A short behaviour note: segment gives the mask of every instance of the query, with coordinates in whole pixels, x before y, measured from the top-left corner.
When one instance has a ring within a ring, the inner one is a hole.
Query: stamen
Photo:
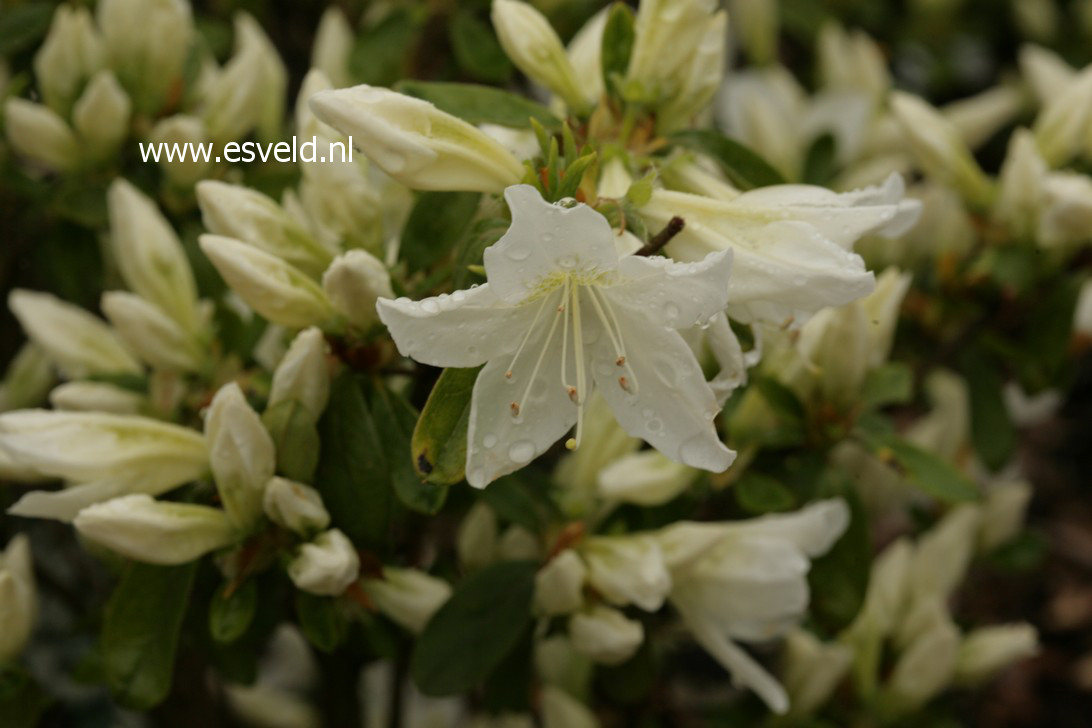
[[[626,376],[623,375],[619,377],[618,381],[621,388],[628,393],[634,393],[634,390],[630,388],[630,383]]]
[[[562,299],[563,303],[558,306],[558,310],[563,316],[562,344],[563,343],[561,362],[561,381],[564,388],[568,391],[572,389],[567,379],[567,370],[568,328],[569,316],[564,313],[570,297],[571,278],[566,276],[563,290]]]
[[[520,413],[520,406],[518,402],[514,401],[510,403],[510,410],[513,417],[518,417]]]
[[[617,354],[615,362],[617,366],[626,368],[629,378],[622,377],[627,383],[622,387],[628,392],[637,393],[637,377],[632,367],[627,365],[627,361],[621,327],[614,311],[606,295],[595,291],[594,287],[589,287],[589,294],[601,323],[606,331]],[[598,299],[602,295],[602,302]]]
[[[570,397],[577,404],[578,408],[575,438],[571,438],[566,444],[567,448],[574,450],[578,447],[582,439],[584,406],[587,390],[587,385],[585,365],[585,356],[582,333],[582,324],[580,306],[580,288],[574,286],[572,304],[574,343],[574,350],[576,366],[577,390],[570,393]]]
[[[531,323],[511,361],[509,366],[504,375],[507,379],[511,379],[513,375],[513,369],[526,344],[535,328],[540,317],[546,306],[547,301],[549,297],[545,296]]]
[[[514,407],[510,407],[514,417],[518,417],[520,412],[521,407],[520,403],[525,401],[537,376],[546,353],[549,348],[554,333],[557,327],[558,319],[563,315],[560,309],[555,315],[540,352],[533,369],[528,379],[527,385],[518,401],[513,403]]]
[[[624,365],[626,361],[626,357],[623,355],[624,356],[619,356],[616,360],[616,365],[620,367]]]

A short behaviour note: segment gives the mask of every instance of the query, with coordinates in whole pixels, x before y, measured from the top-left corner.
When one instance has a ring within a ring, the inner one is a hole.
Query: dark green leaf
[[[529,482],[534,476],[531,471],[525,471],[499,478],[482,491],[480,496],[501,519],[518,525],[534,533],[540,533],[557,515],[555,506],[548,494],[549,482]]]
[[[456,62],[462,70],[474,77],[483,81],[504,84],[514,72],[512,65],[489,25],[478,19],[473,12],[461,7],[455,14],[448,28],[448,32]]]
[[[1010,573],[1026,573],[1041,566],[1049,548],[1043,536],[1035,532],[1025,530],[1006,543],[999,546],[988,555],[988,560],[994,567]]]
[[[865,410],[874,409],[894,404],[904,404],[910,401],[913,394],[913,375],[909,366],[901,362],[892,362],[880,366],[869,372],[864,383],[860,401]]]
[[[299,591],[296,595],[296,610],[301,630],[310,643],[320,651],[328,653],[334,651],[343,640],[347,631],[347,623],[335,599]]]
[[[460,242],[452,281],[454,288],[459,289],[469,287],[471,273],[468,266],[481,264],[484,250],[498,240],[506,231],[511,223],[508,219],[497,217],[487,217],[475,221],[467,231]]]
[[[652,647],[652,641],[645,639],[633,657],[618,665],[612,666],[597,666],[596,671],[596,680],[608,696],[623,704],[633,704],[645,699],[654,688],[657,675],[657,664]]]
[[[804,406],[798,397],[793,391],[777,380],[769,377],[758,377],[753,381],[756,387],[773,410],[780,416],[791,420],[802,421],[806,415]]]
[[[542,105],[501,89],[471,84],[415,81],[400,81],[395,87],[398,91],[433,103],[437,108],[473,124],[491,123],[516,128],[531,128],[531,118],[552,129],[560,129],[561,121]]]
[[[971,432],[973,445],[985,465],[992,471],[997,471],[1010,461],[1016,446],[1017,436],[1002,397],[1002,382],[994,366],[982,358],[968,355],[964,370],[968,386],[971,412]]]
[[[0,14],[0,56],[9,58],[16,53],[32,46],[45,36],[50,25],[54,8],[52,3],[27,3],[7,7]]]
[[[412,450],[414,467],[419,477],[426,482],[436,485],[450,485],[461,481],[465,476],[468,426],[472,391],[480,368],[448,368],[441,373],[420,415],[412,437]]]
[[[614,90],[616,80],[625,76],[632,52],[635,37],[634,20],[634,13],[625,3],[615,2],[611,7],[603,30],[600,59],[605,88]]]
[[[453,251],[474,218],[480,198],[480,193],[466,192],[425,191],[420,193],[407,221],[401,238],[400,257],[406,261],[411,272],[427,268]]]
[[[378,24],[359,35],[349,59],[350,72],[358,82],[380,86],[388,86],[404,76],[418,38],[418,24],[408,9],[396,9],[389,13]]]
[[[757,515],[773,512],[778,512],[790,510],[796,506],[796,498],[791,490],[777,479],[755,472],[747,471],[733,487],[737,502],[744,510]]]
[[[493,713],[527,713],[531,708],[534,655],[533,627],[529,624],[515,647],[491,672],[485,682],[483,692],[483,701],[486,709]]]
[[[378,430],[387,459],[395,494],[404,505],[415,511],[427,514],[435,514],[443,507],[449,488],[424,482],[419,478],[414,468],[411,447],[411,439],[419,415],[402,397],[389,391],[385,386],[377,384],[372,402],[372,411],[375,422],[385,424]]]
[[[744,190],[785,183],[783,176],[760,156],[744,145],[713,130],[687,130],[673,134],[670,139],[675,143],[705,153],[718,162],[729,179],[734,185]]]
[[[308,483],[312,481],[319,459],[321,443],[313,415],[297,400],[283,400],[265,411],[262,415],[262,419],[274,442],[276,449],[277,471],[286,477],[299,482]]]
[[[256,580],[251,579],[244,582],[228,594],[230,582],[217,591],[210,604],[209,617],[210,634],[217,642],[229,644],[241,638],[248,630],[254,618],[258,599],[258,586]]]
[[[437,696],[462,693],[478,684],[517,646],[529,622],[537,563],[532,561],[508,561],[487,566],[468,577],[429,622],[419,639],[411,663],[411,673],[416,684],[425,694]]]
[[[809,148],[805,160],[803,180],[806,184],[821,185],[827,185],[838,171],[836,141],[832,134],[826,133],[815,139]]]
[[[977,487],[955,466],[936,455],[893,435],[866,433],[858,426],[857,431],[876,455],[886,461],[891,461],[902,470],[910,483],[932,496],[949,503],[978,500],[980,496]]]
[[[24,669],[13,664],[0,666],[0,712],[5,728],[32,728],[39,725],[39,718],[50,702],[49,697]]]
[[[826,554],[813,561],[808,577],[812,596],[811,611],[818,621],[832,633],[836,633],[852,622],[862,605],[869,583],[872,553],[866,514],[855,491],[844,484],[835,492],[829,492],[823,495],[837,495],[845,500],[850,510],[850,522],[845,532]]]
[[[108,683],[118,702],[135,710],[146,710],[162,701],[169,693],[172,681],[176,649],[196,570],[196,562],[181,566],[159,566],[131,563],[111,597],[106,610],[101,642],[102,657]]]

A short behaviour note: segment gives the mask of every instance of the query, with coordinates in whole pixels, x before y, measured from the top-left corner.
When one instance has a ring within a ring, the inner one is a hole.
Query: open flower
[[[705,321],[725,307],[731,252],[717,252],[694,264],[678,264],[661,257],[617,257],[612,230],[604,217],[583,204],[567,207],[546,203],[532,186],[518,185],[504,192],[514,220],[507,233],[484,253],[488,284],[420,301],[380,299],[376,308],[402,353],[426,364],[445,367],[471,367],[486,363],[474,386],[468,435],[467,478],[477,488],[526,464],[577,425],[576,435],[566,443],[571,450],[581,443],[583,409],[596,385],[627,432],[643,438],[670,458],[691,466],[719,472],[730,466],[734,454],[720,442],[713,424],[719,406],[693,354],[677,331]]]

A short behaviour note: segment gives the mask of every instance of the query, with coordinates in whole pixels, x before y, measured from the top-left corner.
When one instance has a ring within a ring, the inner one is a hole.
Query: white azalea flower
[[[712,422],[718,411],[717,401],[691,351],[677,331],[713,317],[725,306],[732,253],[724,250],[687,266],[657,257],[618,257],[608,221],[586,205],[567,207],[545,203],[533,187],[518,184],[504,192],[514,220],[509,230],[484,256],[488,284],[420,301],[379,299],[377,311],[403,354],[434,367],[471,367],[486,363],[474,387],[468,437],[467,480],[480,488],[501,475],[517,470],[549,447],[576,423],[578,431],[566,444],[573,449],[581,443],[583,411],[594,386],[600,390],[623,428],[681,463],[717,472],[727,469],[735,456],[718,438]]]

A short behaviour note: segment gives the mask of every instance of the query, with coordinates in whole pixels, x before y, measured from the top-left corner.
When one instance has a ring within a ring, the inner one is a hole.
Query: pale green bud
[[[978,628],[966,635],[959,649],[954,681],[962,685],[975,686],[993,678],[998,673],[1016,661],[1035,655],[1039,650],[1037,629],[1029,623],[1015,623]]]
[[[1074,333],[1080,336],[1092,338],[1092,279],[1086,281],[1082,284],[1073,316],[1073,327]]]
[[[384,567],[382,579],[367,579],[362,582],[363,589],[378,609],[389,618],[414,634],[420,633],[435,613],[451,596],[451,586],[444,580],[414,569],[404,569]]]
[[[104,55],[103,45],[87,8],[62,4],[57,6],[49,31],[41,47],[34,57],[33,66],[38,88],[46,104],[60,115],[67,115],[82,84],[102,66]]]
[[[1034,233],[1042,206],[1043,186],[1047,172],[1047,165],[1039,154],[1033,134],[1025,128],[1015,130],[1010,139],[1007,153],[1000,172],[998,196],[993,209],[993,218],[1005,226],[1013,236],[1023,239],[1030,238]]]
[[[334,311],[328,299],[318,284],[297,268],[274,256],[239,240],[222,236],[205,234],[199,238],[199,244],[226,282],[245,303],[271,322],[290,328],[304,328],[325,323],[333,317]]]
[[[1042,213],[1040,217],[1037,232],[1037,241],[1043,248],[1063,248],[1088,240],[1092,221],[1092,178],[1085,174],[1074,172],[1053,172],[1046,175],[1043,181]]]
[[[970,438],[970,401],[966,383],[960,376],[947,370],[936,370],[926,378],[925,389],[932,407],[931,411],[913,423],[904,433],[907,440],[948,460],[954,460],[963,456]]]
[[[982,516],[980,508],[976,505],[964,504],[947,513],[942,520],[927,533],[919,539],[911,569],[911,596],[917,600],[933,597],[946,598],[951,595],[964,577],[974,553]]]
[[[322,281],[324,290],[335,310],[357,328],[366,329],[377,323],[376,301],[380,298],[394,298],[389,272],[381,260],[363,250],[352,250],[337,257],[323,275]]]
[[[954,674],[960,643],[959,629],[948,619],[934,622],[928,630],[919,635],[915,640],[897,660],[888,681],[886,688],[894,704],[902,711],[911,711],[925,704],[949,685]]]
[[[260,87],[258,113],[256,119],[256,130],[259,138],[266,142],[279,141],[284,112],[287,87],[287,70],[275,47],[256,20],[246,12],[238,12],[234,18],[234,26],[236,37],[236,52],[245,53],[253,47],[259,60],[260,78],[256,80]]]
[[[648,506],[660,505],[673,499],[688,488],[695,478],[696,472],[693,468],[674,462],[654,449],[626,455],[610,464],[598,474],[598,492],[604,499]]]
[[[891,80],[883,53],[874,41],[865,33],[858,31],[847,31],[838,23],[828,22],[820,30],[817,41],[817,48],[820,77],[825,88],[847,91],[863,92],[871,99],[878,99],[890,88]]]
[[[791,712],[796,715],[808,715],[824,704],[847,673],[852,661],[852,651],[848,646],[836,643],[825,644],[804,629],[798,628],[787,634],[784,647],[782,680],[790,699]]]
[[[0,664],[12,661],[19,655],[31,635],[37,613],[37,592],[34,579],[32,559],[29,540],[24,534],[17,534],[8,543],[5,549],[0,552],[0,626]]]
[[[196,151],[201,145],[211,143],[204,122],[197,117],[178,114],[160,120],[153,128],[149,136],[149,141],[154,144],[169,145],[176,144],[180,148],[186,148]],[[163,154],[158,163],[162,171],[172,183],[180,187],[188,188],[206,176],[212,166],[211,160],[207,161],[202,158],[195,159],[192,153],[187,153],[183,160],[176,159],[169,162]]]
[[[111,72],[105,70],[97,73],[91,80],[73,108],[73,123],[81,141],[88,145],[92,154],[98,157],[106,157],[114,153],[123,140],[128,137],[131,108],[129,97]]]
[[[101,301],[101,308],[120,338],[130,350],[151,366],[173,371],[198,372],[204,367],[207,355],[195,338],[159,308],[137,294],[121,291],[110,291],[103,294]]]
[[[49,357],[43,348],[29,341],[18,350],[9,365],[0,384],[0,413],[35,406],[44,401],[55,380]]]
[[[262,98],[266,59],[260,47],[250,44],[238,49],[219,72],[209,75],[205,92],[202,119],[211,139],[219,145],[245,138],[260,122],[263,107]]]
[[[541,698],[542,728],[600,728],[600,723],[594,712],[586,705],[577,700],[562,689],[550,685],[546,685],[542,687]]]
[[[801,329],[798,347],[808,366],[814,367],[813,383],[821,394],[823,401],[847,408],[855,402],[870,368],[871,350],[869,335],[869,321],[864,309],[858,302],[852,302],[840,308],[828,308],[820,310]]]
[[[583,561],[577,553],[571,549],[566,549],[554,557],[537,572],[535,582],[534,606],[536,613],[552,616],[574,612],[582,606],[584,601],[583,591],[587,570]]]
[[[85,508],[74,518],[73,524],[82,536],[129,558],[146,563],[166,565],[183,564],[197,559],[205,554],[233,544],[239,537],[222,510],[206,506],[183,503],[157,501],[146,494],[134,494],[117,498]]]
[[[65,302],[48,293],[17,289],[9,294],[9,306],[30,340],[40,347],[68,378],[81,378],[95,374],[138,373],[143,371],[142,366],[123,345],[115,333],[102,321],[81,308]]]
[[[499,40],[506,54],[522,72],[563,99],[567,106],[578,114],[588,107],[573,68],[560,39],[544,15],[529,4],[518,0],[493,0],[491,18]]]
[[[309,486],[280,477],[274,477],[266,485],[263,497],[263,508],[266,515],[275,523],[283,527],[301,534],[306,535],[325,529],[330,524],[330,516],[318,491]]]
[[[946,105],[943,109],[943,114],[955,127],[968,146],[973,149],[979,148],[1023,111],[1026,104],[1025,94],[1020,88],[1005,86],[997,86],[970,97]]]
[[[1062,166],[1080,152],[1085,143],[1092,114],[1092,63],[1065,86],[1057,96],[1048,101],[1036,119],[1033,129],[1040,152],[1050,168]]]
[[[982,518],[978,538],[978,546],[981,551],[989,551],[1009,541],[1016,536],[1023,527],[1027,508],[1032,496],[1032,486],[1026,481],[1006,481],[993,484],[988,491],[982,511]]]
[[[46,106],[19,98],[12,97],[6,100],[4,108],[5,127],[8,140],[15,152],[48,171],[65,172],[77,167],[80,160],[79,144],[73,131],[59,115]]]
[[[539,560],[542,556],[542,546],[538,537],[532,532],[521,526],[511,524],[501,535],[497,544],[497,557],[502,560]]]
[[[667,570],[660,547],[655,538],[648,536],[603,536],[588,539],[580,549],[588,568],[588,583],[610,603],[621,606],[634,604],[647,611],[655,611],[661,607],[671,587],[671,578]]]
[[[627,618],[624,614],[613,608],[599,605],[575,614],[569,619],[569,634],[574,648],[580,653],[601,664],[616,665],[626,661],[637,651],[644,639],[644,631],[641,623]]]
[[[351,80],[348,68],[349,59],[355,42],[355,35],[342,10],[336,7],[328,7],[321,17],[312,48],[311,67],[324,73],[330,80],[334,87],[343,87],[348,85]]]
[[[101,0],[97,5],[97,18],[110,64],[131,96],[137,109],[147,113],[159,110],[182,75],[183,66],[195,33],[189,3],[184,0]]]
[[[146,404],[146,398],[141,394],[109,384],[90,381],[75,381],[64,383],[53,389],[48,396],[53,409],[68,411],[102,412],[117,414],[138,414]]]
[[[360,567],[359,557],[353,544],[340,530],[332,529],[321,534],[312,541],[300,547],[298,554],[288,567],[288,574],[293,582],[300,590],[319,595],[334,596],[340,595],[358,578]]]
[[[1040,105],[1044,105],[1061,94],[1077,74],[1063,58],[1053,51],[1043,47],[1029,44],[1020,49],[1018,59],[1021,73]]]
[[[670,97],[677,89],[675,79],[690,60],[695,49],[699,44],[717,7],[715,0],[644,0],[639,6],[635,21],[635,38],[626,75],[627,82],[639,84],[645,88],[644,96],[651,101]]]
[[[275,472],[275,451],[272,439],[256,412],[250,407],[238,385],[234,382],[220,388],[210,404],[205,421],[205,430],[213,475],[226,512],[234,525],[241,530],[249,530],[255,526],[262,513],[263,491]]]
[[[328,401],[330,384],[329,368],[326,360],[327,348],[324,336],[320,330],[312,327],[301,332],[297,335],[274,371],[268,405],[269,409],[284,401],[295,401],[302,405],[316,421],[324,410]]]
[[[686,125],[695,116],[706,108],[720,86],[723,78],[727,48],[727,30],[728,16],[723,10],[714,15],[700,39],[689,62],[681,70],[676,93],[658,112],[657,126],[662,130],[669,130]]]
[[[456,536],[456,549],[460,566],[466,571],[471,571],[485,566],[492,562],[496,555],[498,535],[498,523],[492,508],[483,502],[477,502],[466,514],[460,524]]]

